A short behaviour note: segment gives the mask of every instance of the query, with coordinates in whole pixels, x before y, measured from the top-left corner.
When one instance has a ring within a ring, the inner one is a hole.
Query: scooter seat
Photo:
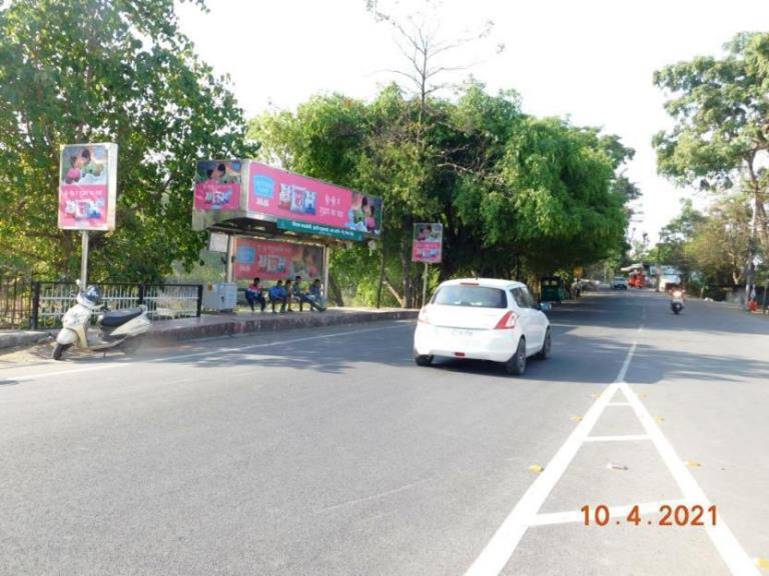
[[[139,308],[128,309],[111,311],[104,314],[100,324],[105,327],[118,327],[139,316],[143,313],[143,309]]]

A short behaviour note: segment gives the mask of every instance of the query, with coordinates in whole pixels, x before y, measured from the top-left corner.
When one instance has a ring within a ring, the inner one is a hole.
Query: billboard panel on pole
[[[414,226],[412,248],[412,262],[436,263],[440,263],[442,258],[442,224],[438,223],[416,223]]]
[[[364,235],[377,237],[381,234],[382,202],[380,198],[370,196],[339,186],[251,161],[248,168],[248,190],[247,209],[250,218],[275,220],[280,228],[290,230],[303,230],[302,224],[314,225],[308,232],[352,239],[361,239]],[[333,229],[345,231],[346,236],[334,233]]]
[[[197,162],[193,210],[200,211],[212,211],[221,210],[228,211],[240,209],[241,199],[241,160],[207,160]]]
[[[117,144],[112,143],[64,144],[60,150],[58,227],[63,229],[107,231],[115,229],[115,219],[117,176]]]
[[[263,280],[293,279],[296,275],[300,275],[305,281],[323,277],[323,248],[319,246],[295,243],[274,241],[243,237],[237,237],[235,247],[234,279],[251,279],[257,276]]]

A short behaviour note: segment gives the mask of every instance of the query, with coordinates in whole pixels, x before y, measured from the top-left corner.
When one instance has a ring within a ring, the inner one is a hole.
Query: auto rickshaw
[[[555,302],[560,303],[567,298],[567,293],[564,280],[559,276],[552,276],[548,277],[542,277],[540,280],[540,286],[541,302]]]

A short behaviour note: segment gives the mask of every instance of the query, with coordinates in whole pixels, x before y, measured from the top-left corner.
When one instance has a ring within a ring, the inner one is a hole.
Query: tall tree
[[[179,31],[173,0],[18,0],[0,9],[0,167],[0,204],[6,208],[0,222],[0,253],[14,254],[39,273],[73,275],[78,262],[73,233],[58,231],[56,221],[58,158],[59,144],[114,140],[119,146],[117,229],[112,233],[96,235],[92,242],[92,270],[95,277],[131,280],[157,280],[170,271],[171,261],[194,262],[203,243],[202,235],[190,230],[192,187],[196,158],[248,156],[254,150],[245,143],[245,121],[224,79],[196,57],[191,42]],[[203,0],[194,1],[203,9]]]
[[[655,135],[659,171],[685,184],[695,184],[704,189],[722,191],[737,185],[750,196],[753,216],[752,235],[769,255],[769,221],[766,216],[769,199],[769,174],[765,168],[769,145],[769,101],[766,97],[769,86],[769,33],[742,33],[725,46],[726,54],[721,58],[707,56],[669,66],[655,73],[653,82],[669,96],[665,108],[675,121],[674,129]],[[752,245],[747,259],[748,283],[752,272],[751,265],[757,246]]]
[[[444,260],[439,270],[442,277],[472,273],[509,276],[547,273],[593,262],[621,249],[628,216],[626,205],[636,188],[622,179],[622,167],[633,151],[594,129],[575,127],[562,120],[529,118],[521,113],[515,93],[487,94],[481,85],[471,83],[462,88],[456,101],[434,97],[428,109],[431,119],[424,134],[428,154],[426,162],[409,134],[419,109],[418,97],[407,98],[395,84],[385,88],[370,104],[336,95],[317,97],[299,106],[295,114],[285,112],[262,116],[251,122],[251,135],[263,143],[262,158],[280,158],[286,167],[384,197],[384,245],[386,249],[384,276],[387,298],[404,306],[410,303],[405,289],[402,245],[410,243],[412,229],[403,222],[436,218],[444,224]],[[381,263],[364,246],[334,254],[332,271],[342,288],[354,289],[371,304]]]
[[[704,282],[715,286],[731,284],[736,286],[744,281],[744,264],[748,256],[751,231],[751,214],[750,203],[742,193],[727,196],[709,208],[707,215],[695,224],[688,251],[697,270],[702,273]]]

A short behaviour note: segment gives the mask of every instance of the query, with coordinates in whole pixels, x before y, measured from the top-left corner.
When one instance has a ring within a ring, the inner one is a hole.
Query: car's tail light
[[[515,329],[516,323],[518,317],[516,313],[512,311],[507,311],[503,316],[496,325],[493,329]]]
[[[428,308],[424,307],[420,310],[418,317],[418,322],[421,323],[426,324],[430,324],[427,309]]]

